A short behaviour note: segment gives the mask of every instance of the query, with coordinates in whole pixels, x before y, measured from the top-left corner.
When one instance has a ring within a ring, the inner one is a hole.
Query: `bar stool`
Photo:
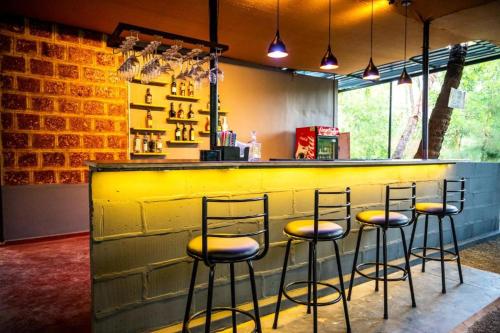
[[[386,186],[385,197],[385,210],[371,210],[360,212],[355,216],[360,225],[357,241],[347,299],[350,301],[351,297],[354,278],[356,272],[363,277],[370,279],[375,280],[375,291],[378,291],[378,281],[384,281],[384,319],[388,319],[388,281],[403,281],[408,278],[412,303],[412,307],[416,307],[410,267],[404,231],[403,227],[410,225],[415,220],[416,210],[415,206],[416,198],[416,184],[412,182],[412,185],[407,187]],[[387,264],[387,239],[386,234],[388,229],[398,228],[400,230],[405,260],[405,269],[399,266]],[[376,227],[377,234],[376,262],[368,262],[357,265],[357,261],[362,234],[365,227]],[[379,261],[380,231],[382,231],[383,267],[383,278],[379,278]],[[410,208],[405,209],[391,209],[390,204],[395,201],[400,202],[411,202]],[[387,270],[388,266],[403,273],[402,277],[390,278],[387,277]],[[361,272],[362,267],[373,266],[377,269],[374,277]],[[394,198],[390,196],[392,191],[399,193],[406,190],[410,190],[412,195],[405,197],[401,197],[401,194]],[[411,218],[406,217],[402,212],[411,212]]]
[[[442,294],[446,293],[445,274],[445,270],[444,265],[445,261],[457,261],[460,283],[463,284],[463,279],[458,246],[454,222],[452,215],[458,215],[463,211],[465,199],[465,180],[463,177],[459,180],[450,180],[444,179],[443,184],[443,196],[441,202],[425,202],[416,204],[417,217],[413,228],[409,246],[410,250],[410,254],[422,259],[422,272],[425,272],[425,262],[428,260],[441,262]],[[439,225],[439,248],[427,246],[427,242],[428,224],[429,216],[437,216]],[[455,251],[455,253],[443,249],[443,234],[442,221],[444,217],[448,217],[450,221]],[[425,219],[424,242],[423,247],[412,248],[418,219],[420,215],[424,215]],[[440,254],[440,258],[434,258],[427,255],[427,250],[437,250]],[[460,184],[460,189],[449,189],[449,184]],[[449,195],[456,195],[460,193],[460,199],[449,200]],[[460,203],[460,208],[450,204],[451,203]],[[452,258],[445,258],[445,254],[451,254]],[[415,252],[420,250],[424,251],[422,255]]]
[[[345,191],[337,192],[325,192],[315,191],[314,220],[300,220],[291,222],[286,225],[284,229],[284,234],[288,237],[276,308],[273,329],[277,328],[281,302],[283,295],[291,301],[298,304],[307,305],[307,314],[313,306],[313,331],[317,333],[317,306],[324,306],[334,304],[342,300],[344,310],[347,332],[351,332],[347,304],[344,287],[343,275],[341,267],[340,256],[337,241],[346,237],[350,229],[350,209],[351,205],[350,200],[350,189],[347,187]],[[309,246],[308,275],[308,280],[292,282],[284,286],[291,243],[294,239],[308,242]],[[317,252],[316,250],[317,242],[332,241],[334,246],[340,285],[340,289],[333,285],[323,282],[317,281]],[[317,284],[334,289],[339,295],[336,299],[326,302],[317,302]],[[300,301],[290,296],[287,291],[289,287],[306,283],[308,287],[308,297],[307,301]],[[320,205],[320,196],[324,197],[330,195],[345,195],[345,204],[333,205]],[[332,208],[336,209],[341,208],[346,210],[345,217],[339,218],[320,218],[320,215],[332,214],[331,212],[320,214],[320,209],[330,209]],[[342,227],[334,222],[345,221],[347,224],[345,233]],[[313,300],[311,301],[311,286]]]
[[[187,254],[194,259],[194,262],[185,313],[183,324],[183,333],[190,332],[189,325],[191,320],[206,314],[205,332],[210,333],[211,317],[213,312],[232,311],[232,322],[233,332],[236,332],[236,314],[239,313],[248,317],[255,323],[254,332],[262,332],[259,313],[254,271],[252,261],[262,259],[269,249],[269,224],[268,197],[265,193],[262,197],[243,199],[210,199],[203,196],[202,203],[202,235],[191,239],[187,246]],[[236,308],[234,264],[238,262],[246,262],[248,266],[255,316],[248,312]],[[215,268],[217,264],[229,264],[231,285],[231,307],[216,307],[212,308]],[[208,216],[208,203],[245,203],[263,201],[263,213],[241,216]],[[206,309],[196,313],[190,317],[190,312],[194,290],[198,265],[201,260],[209,269],[208,295]],[[208,220],[228,221],[254,220],[259,218],[259,226],[263,218],[263,229],[254,232],[238,234],[224,233],[209,233]],[[253,238],[262,234],[264,239],[262,245]]]

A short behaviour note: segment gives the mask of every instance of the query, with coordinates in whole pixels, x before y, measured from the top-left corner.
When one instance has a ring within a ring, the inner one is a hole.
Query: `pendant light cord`
[[[372,0],[371,9],[371,33],[370,54],[370,58],[372,58],[373,44],[373,13],[374,9],[373,0]]]
[[[329,22],[328,39],[328,43],[330,49],[331,46],[331,4],[332,0],[330,0],[329,3]]]
[[[406,55],[407,47],[407,19],[408,5],[406,5],[405,8],[405,30],[404,47],[404,67],[406,67],[406,61],[407,53]]]
[[[277,15],[276,13],[277,17],[277,31],[279,31],[279,15],[280,7],[279,0],[277,0]]]

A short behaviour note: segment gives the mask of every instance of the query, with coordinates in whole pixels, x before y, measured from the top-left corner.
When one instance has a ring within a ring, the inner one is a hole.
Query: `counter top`
[[[86,163],[92,171],[117,171],[160,170],[208,169],[251,168],[314,168],[319,167],[323,168],[338,167],[356,167],[379,166],[421,165],[451,164],[455,164],[458,160],[439,160],[435,159],[423,160],[392,160],[388,159],[380,160],[342,160],[328,161],[306,160],[270,161],[253,162],[237,161],[220,161],[206,162],[195,160],[149,160],[103,161],[87,161]]]

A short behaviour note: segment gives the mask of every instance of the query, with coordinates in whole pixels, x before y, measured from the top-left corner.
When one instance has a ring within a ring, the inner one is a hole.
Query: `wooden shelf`
[[[199,109],[198,111],[199,113],[208,114],[210,113],[210,110],[204,109]],[[218,113],[222,114],[226,114],[230,112],[226,110],[219,110]]]
[[[162,87],[167,85],[167,83],[166,82],[152,81],[148,82],[150,83],[144,83],[139,79],[134,79],[130,82],[137,84],[147,85],[154,86],[162,86]]]
[[[132,152],[131,155],[138,156],[164,156],[167,154],[163,152],[160,153],[156,152],[137,153],[136,153]]]
[[[173,95],[170,94],[166,95],[166,98],[170,100],[178,100],[193,101],[197,101],[201,98],[199,98],[195,96],[189,96]]]
[[[210,131],[200,130],[198,133],[202,135],[209,135],[210,133]]]
[[[167,129],[163,128],[143,128],[133,127],[135,128],[130,128],[130,131],[133,132],[141,132],[143,131],[148,132],[146,131],[153,132],[167,132]]]
[[[159,106],[155,106],[147,104],[144,104],[130,103],[130,108],[145,110],[158,111],[164,111],[165,109],[165,107]]]
[[[198,120],[196,119],[180,118],[167,118],[167,121],[174,122],[183,122],[198,123]]]
[[[197,144],[201,142],[197,140],[193,141],[182,141],[174,140],[170,140],[166,142],[169,144]]]

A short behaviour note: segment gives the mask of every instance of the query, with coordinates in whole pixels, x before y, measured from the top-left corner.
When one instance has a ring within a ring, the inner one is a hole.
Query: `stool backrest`
[[[385,211],[385,226],[387,227],[389,223],[389,218],[390,212],[411,212],[411,219],[406,225],[412,224],[416,217],[416,185],[413,181],[410,186],[394,186],[386,185]],[[400,209],[390,209],[390,203],[395,201],[400,202],[409,202],[409,207]],[[392,194],[396,191],[397,196],[393,198]],[[406,194],[403,192],[406,191]]]
[[[462,177],[458,180],[453,180],[445,179],[443,187],[443,212],[446,212],[446,205],[452,203],[459,203],[460,205],[459,210],[456,214],[462,213],[464,207],[465,197],[465,179],[466,178]],[[449,200],[450,195],[451,196],[455,195],[460,193],[460,199],[455,199]],[[456,189],[456,187],[450,189],[450,184],[459,184],[460,189]]]
[[[318,227],[320,221],[324,221],[335,222],[346,221],[347,226],[345,231],[340,238],[346,237],[350,230],[351,224],[351,206],[350,197],[351,191],[348,186],[345,191],[335,191],[337,192],[315,190],[314,222],[314,242],[317,242],[318,238]],[[333,209],[345,209],[345,217],[339,218],[321,218],[321,209]],[[340,195],[345,196],[345,204],[321,205],[320,202],[321,197],[330,196],[338,196]]]
[[[230,238],[249,237],[254,237],[263,234],[264,238],[264,242],[256,256],[251,259],[257,260],[263,257],[267,252],[269,248],[269,219],[268,196],[269,195],[265,194],[261,197],[241,199],[219,199],[204,197],[202,199],[202,256],[205,262],[208,266],[212,266],[209,260],[207,251],[208,237]],[[262,213],[250,215],[230,216],[208,216],[208,207],[209,203],[226,203],[233,204],[242,203],[257,202],[262,200]],[[249,220],[251,219],[263,219],[263,228],[254,232],[244,233],[209,233],[208,220],[231,221]]]

